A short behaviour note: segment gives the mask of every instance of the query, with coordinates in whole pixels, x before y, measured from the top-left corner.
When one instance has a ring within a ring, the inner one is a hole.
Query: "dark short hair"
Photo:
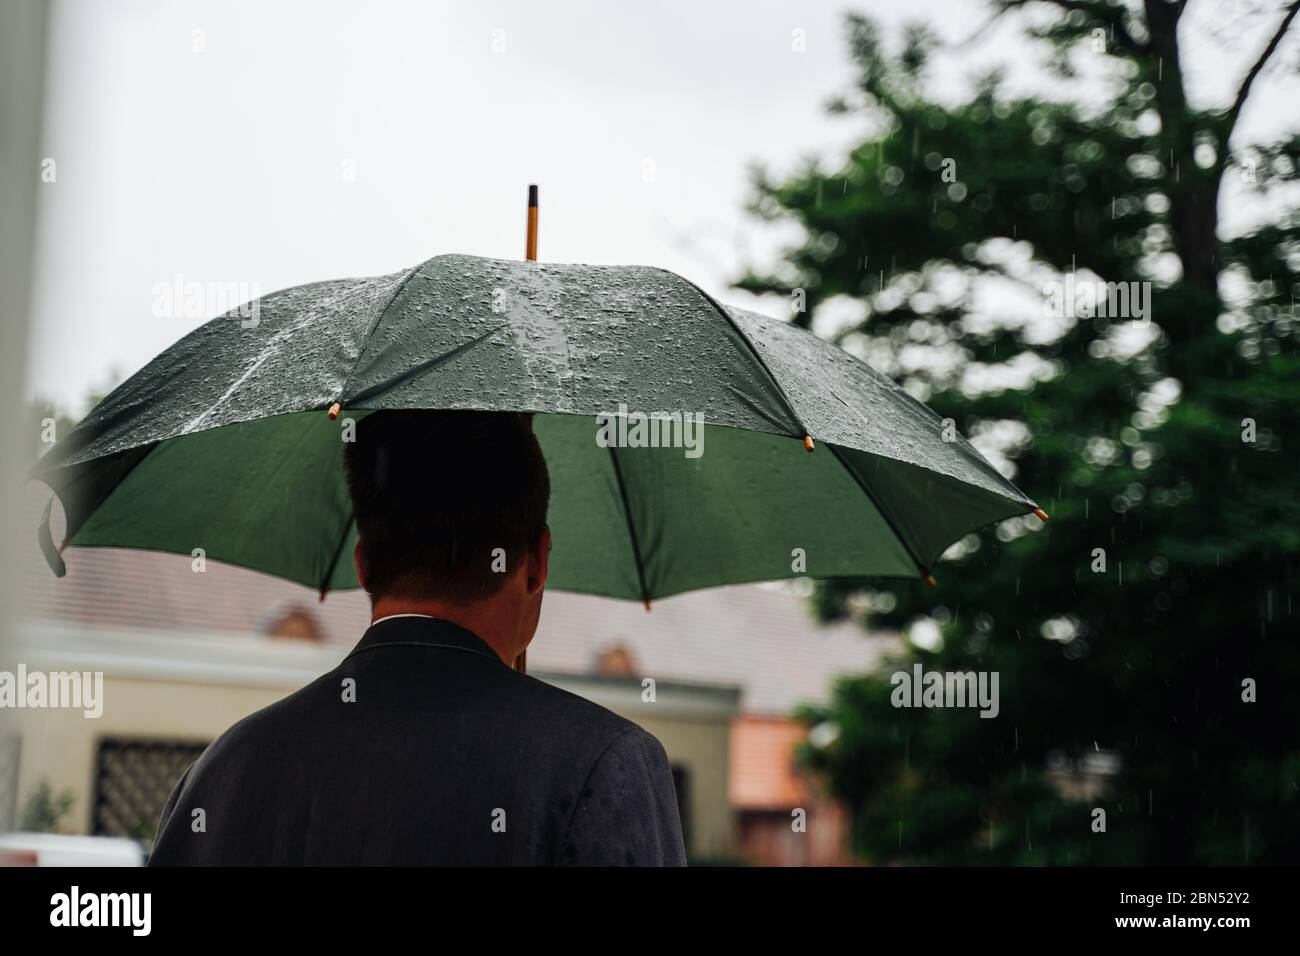
[[[483,599],[500,590],[506,575],[493,568],[494,549],[504,549],[507,572],[513,572],[545,527],[551,486],[545,461],[527,415],[504,412],[424,410],[387,410],[370,413],[356,424],[355,441],[345,444],[344,464],[358,532],[366,587],[372,597],[441,598],[461,602]]]

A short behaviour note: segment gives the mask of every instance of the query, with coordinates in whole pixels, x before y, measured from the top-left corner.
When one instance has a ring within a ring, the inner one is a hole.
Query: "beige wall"
[[[728,778],[730,737],[728,724],[714,721],[648,718],[636,713],[624,713],[626,717],[635,721],[660,740],[673,764],[680,764],[688,768],[689,784],[690,855],[694,858],[732,856],[736,845],[735,818],[729,803]]]

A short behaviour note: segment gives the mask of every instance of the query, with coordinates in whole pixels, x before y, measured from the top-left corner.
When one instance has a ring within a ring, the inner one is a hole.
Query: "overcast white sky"
[[[976,0],[844,3],[770,0],[619,2],[350,2],[55,0],[43,154],[57,162],[57,181],[43,188],[28,393],[51,397],[73,410],[113,372],[127,375],[202,320],[155,318],[153,286],[173,279],[258,283],[264,292],[317,279],[395,272],[442,252],[521,257],[526,185],[542,185],[541,259],[659,265],[683,274],[724,299],[743,301],[728,285],[746,256],[770,257],[777,237],[746,217],[747,167],[760,160],[778,170],[853,142],[856,122],[826,117],[822,105],[852,77],[843,42],[843,11],[859,8],[892,28],[921,17],[952,40],[968,36],[988,14]],[[1276,20],[1249,18],[1250,0],[1192,0],[1197,23],[1220,33],[1222,46],[1197,45],[1192,54],[1195,89],[1207,100],[1221,101]],[[1002,62],[1023,85],[1040,82],[1034,59],[1012,29],[993,31],[977,49],[938,64],[940,88],[955,96],[979,65]],[[1296,82],[1279,80],[1278,69],[1247,118],[1251,132],[1295,124]],[[791,51],[796,28],[806,31],[807,52]],[[195,30],[202,30],[206,51],[194,52]]]

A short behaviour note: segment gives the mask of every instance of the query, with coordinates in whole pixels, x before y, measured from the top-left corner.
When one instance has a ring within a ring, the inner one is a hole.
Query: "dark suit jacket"
[[[670,768],[663,748],[651,734],[600,706],[511,669],[479,637],[453,624],[429,618],[398,616],[374,624],[340,665],[303,689],[237,723],[212,744],[185,773],[165,805],[150,865],[365,865],[369,864],[532,865],[684,865],[684,846]]]

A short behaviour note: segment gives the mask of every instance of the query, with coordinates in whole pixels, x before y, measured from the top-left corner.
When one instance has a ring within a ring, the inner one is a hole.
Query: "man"
[[[354,556],[359,580],[371,596],[372,625],[341,665],[298,692],[242,720],[213,742],[185,774],[166,803],[150,865],[497,864],[683,865],[684,849],[670,769],[660,742],[629,720],[512,668],[536,633],[552,540],[546,524],[550,478],[528,415],[476,412],[380,411],[361,420],[345,454],[346,475],[359,537]]]

